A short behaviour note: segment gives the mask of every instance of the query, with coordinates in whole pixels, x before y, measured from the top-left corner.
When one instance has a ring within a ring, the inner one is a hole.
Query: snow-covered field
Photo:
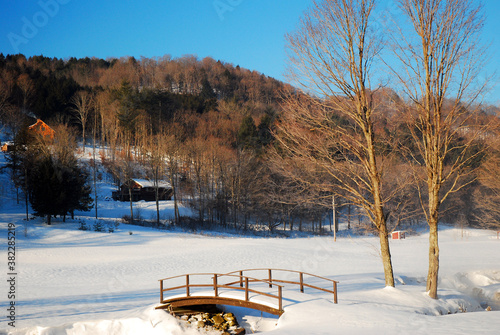
[[[52,226],[46,226],[39,220],[23,221],[24,206],[15,204],[3,175],[3,197],[0,207],[0,232],[2,268],[0,334],[207,334],[180,322],[163,311],[154,310],[159,300],[159,278],[198,272],[220,273],[249,268],[281,268],[309,272],[339,281],[338,290],[338,304],[334,304],[331,294],[306,289],[304,295],[295,287],[284,288],[284,313],[280,318],[255,311],[231,308],[249,334],[255,332],[275,334],[500,334],[500,244],[496,232],[490,231],[444,227],[440,230],[441,266],[440,271],[439,300],[430,299],[425,292],[425,279],[427,268],[428,235],[425,230],[401,240],[390,241],[397,284],[396,288],[385,288],[377,237],[343,235],[334,242],[332,237],[267,238],[232,236],[228,234],[191,234],[177,230],[163,231],[121,224],[114,233],[107,233],[77,230],[79,220],[92,225],[93,212],[83,214],[67,223],[56,220]],[[9,222],[16,224],[16,315],[15,328],[8,326],[8,306],[7,231]],[[98,215],[105,220],[128,214],[128,204],[101,200]],[[154,203],[139,203],[143,217],[148,218],[155,212]],[[168,218],[173,206],[171,202],[162,202],[162,215]],[[484,311],[489,305],[493,311]]]

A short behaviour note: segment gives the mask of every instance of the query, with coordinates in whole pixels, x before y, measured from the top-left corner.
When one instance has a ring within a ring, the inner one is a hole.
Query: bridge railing
[[[160,279],[160,302],[164,304],[171,304],[174,300],[183,299],[173,297],[165,298],[165,292],[177,290],[182,290],[187,298],[193,297],[202,298],[208,296],[199,294],[193,291],[198,288],[208,288],[214,291],[213,297],[220,300],[229,298],[220,296],[221,290],[226,289],[239,291],[243,291],[245,297],[242,301],[246,302],[248,306],[253,306],[257,305],[263,308],[263,303],[250,302],[250,294],[276,299],[279,313],[283,312],[283,284],[288,284],[297,285],[303,294],[305,288],[309,288],[333,294],[334,303],[338,303],[337,294],[337,281],[327,278],[305,272],[291,270],[262,268],[260,269],[246,269],[223,274],[213,273],[204,273],[188,274]],[[256,275],[251,277],[245,274],[252,273],[261,273],[265,273],[261,276]],[[263,285],[271,289],[263,290]],[[179,281],[185,282],[179,286]],[[173,281],[177,283],[174,287]],[[273,307],[272,311],[277,311]],[[332,288],[325,288],[327,286]]]
[[[165,278],[159,280],[160,284],[160,302],[165,303],[169,301],[165,297],[165,292],[176,290],[185,290],[186,297],[197,296],[197,294],[193,294],[193,288],[212,288],[214,292],[214,297],[219,297],[221,289],[227,289],[240,291],[244,291],[245,296],[244,301],[249,302],[251,293],[258,295],[276,299],[279,311],[282,311],[282,290],[283,286],[266,280],[230,273],[226,274],[208,273],[198,273],[194,274],[188,274]],[[277,292],[275,294],[255,289],[250,287],[250,283],[259,283],[267,285],[271,288],[274,286]],[[193,283],[193,278],[203,276],[211,276],[211,283]],[[183,277],[185,281],[185,284],[176,286],[168,286],[168,282],[181,279],[181,281]],[[230,283],[226,281],[231,280]]]
[[[328,278],[300,271],[281,269],[257,268],[259,269],[248,269],[240,270],[228,273],[230,275],[238,273],[239,277],[243,278],[245,273],[265,272],[266,280],[269,284],[271,288],[276,283],[290,284],[299,286],[301,292],[304,293],[304,288],[306,287],[322,291],[333,294],[334,303],[338,304],[337,287],[338,281],[333,280]],[[329,289],[313,285],[307,282],[310,277],[325,283],[333,289]],[[282,279],[282,277],[274,276],[273,274],[284,273],[288,276],[286,279]],[[292,276],[296,276],[297,281],[293,280],[293,278],[289,280]],[[243,284],[241,278],[238,285],[242,286]],[[259,278],[263,278],[263,276],[254,276]]]

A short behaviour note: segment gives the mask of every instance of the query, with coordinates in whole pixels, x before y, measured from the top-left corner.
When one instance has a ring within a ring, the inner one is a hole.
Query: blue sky
[[[169,54],[174,57],[190,54],[195,54],[201,58],[209,56],[283,80],[286,60],[284,34],[293,30],[304,10],[311,4],[310,0],[94,0],[0,0],[0,52],[7,54],[22,53],[27,56],[38,55],[61,58],[94,56],[101,58],[129,56],[140,57],[151,57]],[[486,0],[485,4],[486,22],[484,33],[485,40],[490,42],[491,60],[486,69],[489,74],[497,70],[500,59],[500,37],[496,35],[500,30],[500,0]],[[500,104],[500,89],[499,84],[487,100],[495,104]],[[392,5],[393,0],[381,0],[380,10]]]

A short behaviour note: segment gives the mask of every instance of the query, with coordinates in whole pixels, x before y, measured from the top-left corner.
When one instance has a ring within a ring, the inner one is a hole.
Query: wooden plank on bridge
[[[228,305],[253,309],[279,316],[283,314],[283,311],[273,307],[249,301],[246,301],[238,299],[224,297],[198,296],[192,296],[190,297],[182,297],[171,299],[164,301],[164,305],[156,307],[159,309],[167,309],[171,310],[180,308],[191,309],[196,309],[196,306],[221,305]]]
[[[192,315],[196,315],[204,313],[208,313],[215,314],[223,312],[213,304],[201,305],[188,306],[176,307],[171,306],[171,304],[164,304],[159,306],[154,309],[161,309],[168,310],[169,313],[175,316],[186,315],[190,316]]]

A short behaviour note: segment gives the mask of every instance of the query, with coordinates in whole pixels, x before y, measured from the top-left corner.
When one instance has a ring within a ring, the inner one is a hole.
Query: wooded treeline
[[[65,60],[38,56],[27,58],[22,55],[0,55],[0,109],[2,123],[12,139],[29,123],[28,116],[42,119],[52,127],[73,128],[86,143],[94,147],[84,153],[92,157],[89,175],[94,162],[101,162],[119,183],[138,177],[154,180],[168,180],[173,187],[176,204],[180,201],[191,206],[198,215],[188,223],[204,226],[218,225],[247,229],[249,224],[258,222],[272,230],[279,225],[293,229],[303,229],[303,223],[312,224],[319,233],[330,222],[333,194],[338,210],[351,223],[364,222],[359,203],[343,191],[336,177],[357,174],[348,163],[360,159],[350,152],[345,152],[335,139],[320,131],[322,125],[341,125],[347,129],[353,129],[357,126],[337,110],[334,103],[305,106],[317,111],[318,122],[309,129],[293,128],[295,132],[310,139],[309,155],[302,160],[292,159],[285,142],[274,140],[285,130],[294,126],[282,113],[286,110],[302,108],[301,94],[291,86],[259,73],[209,58],[200,59],[190,56],[174,59],[167,55],[161,58],[83,59],[72,58]],[[389,229],[425,220],[420,204],[419,190],[412,176],[424,172],[419,154],[412,141],[412,131],[405,122],[405,103],[392,89],[384,88],[374,92],[377,112],[374,125],[376,154],[382,165],[385,188],[386,217]],[[471,161],[469,180],[451,196],[441,217],[441,221],[473,225],[498,225],[500,218],[498,211],[499,187],[490,177],[498,175],[499,155],[498,134],[491,130],[474,140],[474,152],[478,153]],[[486,107],[469,121],[471,127],[498,122],[498,108]],[[331,175],[311,163],[328,156]],[[459,146],[467,141],[467,132],[456,133],[454,145]],[[297,106],[284,103],[283,96],[296,96]],[[66,131],[58,130],[55,140],[61,142]],[[183,224],[177,210],[172,223]],[[493,149],[483,150],[486,141]],[[454,159],[451,152],[447,160],[451,164]],[[131,218],[135,214],[131,204]]]
[[[262,105],[271,105],[276,103],[283,83],[255,71],[251,71],[207,57],[201,60],[194,56],[187,56],[176,59],[166,56],[159,58],[142,58],[138,60],[133,57],[107,60],[92,58],[77,59],[71,58],[66,60],[37,56],[27,58],[23,55],[0,55],[0,70],[3,90],[9,91],[7,100],[34,113],[38,117],[45,120],[54,119],[60,120],[70,115],[69,101],[77,90],[110,90],[119,88],[123,81],[127,81],[134,90],[145,91],[142,95],[148,113],[170,119],[178,110],[187,110],[202,113],[215,108],[217,100],[227,100],[242,104],[251,103],[253,108],[262,108]]]

